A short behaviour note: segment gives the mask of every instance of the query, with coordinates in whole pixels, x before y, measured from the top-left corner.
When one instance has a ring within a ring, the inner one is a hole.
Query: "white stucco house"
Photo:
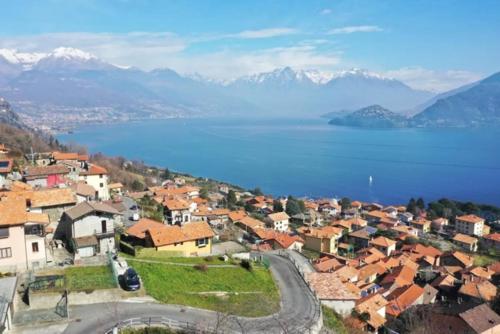
[[[102,255],[115,249],[115,218],[121,214],[114,208],[106,204],[98,202],[83,202],[64,212],[59,228],[64,235],[65,240],[70,246],[69,248],[80,257],[90,257],[96,255]]]
[[[81,171],[79,176],[79,180],[82,181],[91,186],[97,191],[99,200],[109,200],[110,196],[108,185],[108,173],[106,169],[102,167],[93,164],[89,164],[88,167]]]
[[[283,232],[287,232],[289,227],[289,222],[290,218],[286,212],[275,212],[277,213],[272,213],[267,216],[267,221],[269,225],[272,225],[270,227],[277,231]]]

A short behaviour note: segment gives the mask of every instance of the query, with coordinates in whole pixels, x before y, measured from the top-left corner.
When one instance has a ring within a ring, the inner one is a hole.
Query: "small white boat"
[[[369,176],[369,185],[372,185],[373,181],[373,177],[371,176]]]

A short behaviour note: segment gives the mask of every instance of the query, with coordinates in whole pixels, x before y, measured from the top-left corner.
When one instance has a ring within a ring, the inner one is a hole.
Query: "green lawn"
[[[350,332],[349,331],[344,324],[340,315],[339,315],[334,311],[328,307],[322,306],[323,318],[323,323],[325,327],[339,334],[347,334]]]
[[[71,291],[82,291],[115,288],[116,286],[111,269],[107,266],[90,266],[86,267],[71,267],[64,270],[66,288]]]
[[[262,267],[256,267],[250,272],[240,267],[220,268],[210,268],[204,273],[192,267],[140,262],[129,259],[129,264],[135,268],[143,280],[147,293],[159,301],[164,303],[184,305],[244,316],[255,317],[272,314],[278,311],[280,299],[278,291],[270,272]]]
[[[487,266],[497,261],[500,261],[500,258],[489,255],[483,254],[478,254],[474,255],[474,265],[479,266]]]
[[[223,264],[230,264],[229,261],[225,262],[221,260],[216,256],[210,257],[186,257],[172,256],[172,252],[157,251],[153,249],[144,248],[136,252],[136,257],[123,253],[119,255],[128,259],[139,259],[159,261],[166,262],[176,263],[197,264],[202,264],[204,263],[208,265]]]

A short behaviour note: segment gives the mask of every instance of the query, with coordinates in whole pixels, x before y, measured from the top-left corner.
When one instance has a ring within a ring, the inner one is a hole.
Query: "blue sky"
[[[364,68],[403,80],[414,87],[442,91],[475,80],[500,70],[500,1],[413,0],[289,1],[229,1],[174,1],[126,0],[106,1],[78,0],[26,1],[18,0],[3,2],[0,29],[0,47],[17,49],[21,51],[48,51],[59,46],[69,46],[83,49],[111,62],[122,65],[131,65],[146,69],[169,67],[183,73],[198,72],[207,76],[225,79],[289,65],[296,68],[334,71],[355,67]]]

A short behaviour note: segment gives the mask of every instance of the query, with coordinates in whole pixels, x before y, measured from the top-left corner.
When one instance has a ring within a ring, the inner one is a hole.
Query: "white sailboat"
[[[369,185],[371,186],[373,182],[373,178],[370,174],[369,179]]]

